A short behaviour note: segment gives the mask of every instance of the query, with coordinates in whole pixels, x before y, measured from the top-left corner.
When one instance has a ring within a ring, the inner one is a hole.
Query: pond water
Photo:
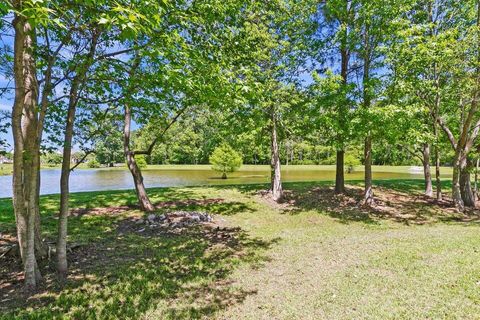
[[[144,170],[144,180],[146,187],[163,187],[232,184],[265,183],[269,181],[269,171],[267,166],[257,167],[251,166],[229,175],[227,180],[219,179],[219,174],[204,167],[200,169],[150,169]],[[134,189],[132,179],[129,170],[118,168],[112,169],[78,169],[71,173],[70,192],[92,191],[125,189]],[[305,181],[335,180],[335,172],[333,166],[288,167],[284,166],[282,170],[282,180],[288,182]],[[388,168],[376,167],[373,174],[373,179],[419,179],[423,177],[422,172],[414,167],[402,170]],[[46,169],[41,171],[41,194],[52,194],[59,193],[60,169]],[[12,197],[12,176],[0,176],[0,197]],[[345,174],[346,180],[363,180],[363,171],[357,171]]]

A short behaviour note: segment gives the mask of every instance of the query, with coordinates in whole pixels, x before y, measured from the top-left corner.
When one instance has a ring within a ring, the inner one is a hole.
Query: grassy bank
[[[0,164],[0,175],[8,175],[12,174],[13,169],[13,165],[11,164]]]
[[[158,213],[181,209],[207,211],[214,215],[215,226],[210,229],[199,226],[179,231],[145,232],[138,228],[138,219],[144,215],[134,207],[135,197],[133,191],[118,191],[71,194],[71,204],[74,209],[70,220],[70,243],[79,245],[70,252],[71,281],[62,292],[57,288],[53,279],[53,267],[49,262],[42,265],[47,283],[40,293],[26,302],[17,294],[22,279],[17,279],[19,267],[10,260],[0,260],[1,318],[20,318],[127,319],[188,319],[197,318],[240,319],[435,319],[441,318],[476,319],[480,311],[480,249],[480,227],[476,213],[467,216],[448,210],[448,203],[434,204],[420,195],[422,183],[416,180],[377,181],[377,203],[371,210],[357,205],[362,189],[355,183],[350,186],[346,197],[336,197],[325,183],[286,183],[288,202],[278,206],[259,193],[266,185],[151,189],[151,198],[158,206]],[[41,197],[43,230],[48,239],[55,239],[58,196]],[[0,233],[8,236],[14,232],[14,222],[10,199],[1,199],[0,204]]]

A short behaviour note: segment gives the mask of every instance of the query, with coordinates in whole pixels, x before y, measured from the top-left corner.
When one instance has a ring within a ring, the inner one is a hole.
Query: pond
[[[229,175],[228,180],[221,179],[219,174],[211,170],[209,166],[152,166],[144,171],[144,180],[146,187],[163,187],[232,184],[265,183],[269,181],[269,166],[245,166],[239,171]],[[70,192],[128,189],[134,188],[130,172],[123,168],[116,168],[108,169],[77,169],[71,173]],[[334,166],[283,166],[282,171],[282,181],[308,181],[335,180]],[[382,167],[374,167],[373,179],[419,179],[423,178],[421,167]],[[41,173],[41,194],[52,194],[59,193],[60,169],[43,169]],[[0,197],[12,197],[12,176],[0,176]],[[345,173],[346,180],[363,180],[363,173],[360,168],[352,173]]]

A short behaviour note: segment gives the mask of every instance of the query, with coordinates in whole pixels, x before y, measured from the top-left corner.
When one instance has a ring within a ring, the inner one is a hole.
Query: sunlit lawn
[[[71,283],[61,292],[52,284],[26,304],[9,302],[9,309],[2,309],[4,318],[29,318],[118,319],[189,319],[193,318],[250,319],[477,319],[480,312],[480,228],[477,217],[449,216],[449,211],[439,216],[414,197],[422,188],[422,182],[414,180],[394,180],[377,182],[393,196],[405,196],[405,192],[415,194],[407,205],[422,209],[409,216],[407,208],[401,217],[379,214],[358,208],[353,204],[346,210],[331,205],[322,194],[330,191],[324,186],[317,190],[318,183],[285,184],[295,206],[275,206],[256,193],[266,185],[152,189],[150,193],[154,202],[195,199],[201,202],[179,208],[212,212],[221,226],[241,229],[224,229],[228,240],[218,240],[218,232],[210,233],[196,227],[179,234],[171,233],[147,236],[132,232],[120,232],[118,227],[142,214],[133,208],[108,215],[80,215],[70,217],[70,242],[83,245],[71,254]],[[136,204],[132,190],[72,194],[72,208],[116,207]],[[41,198],[43,231],[52,239],[56,229],[55,213],[58,207],[58,196],[46,196]],[[0,233],[13,232],[14,224],[10,201],[3,198],[0,202]],[[200,204],[204,199],[223,199],[222,202]],[[52,269],[46,269],[47,281],[52,279]],[[166,207],[160,211],[173,210],[178,207]]]
[[[11,164],[0,164],[0,175],[8,175],[12,173],[13,169],[13,165]]]

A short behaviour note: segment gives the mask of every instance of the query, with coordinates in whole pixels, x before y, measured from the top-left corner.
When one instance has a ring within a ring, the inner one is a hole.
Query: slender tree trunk
[[[435,149],[435,167],[436,187],[436,199],[437,201],[441,201],[442,199],[442,189],[441,185],[440,166],[440,154],[438,146],[436,146]]]
[[[344,163],[345,146],[345,138],[341,132],[337,138],[340,146],[337,150],[336,157],[336,172],[335,189],[335,193],[340,194],[345,193]],[[341,52],[341,75],[343,84],[347,86],[348,80],[349,52],[345,45],[342,45]],[[340,131],[342,131],[346,125],[345,116],[348,111],[346,107],[342,105],[339,109],[340,127],[341,127]],[[348,28],[345,28],[345,36],[348,36]]]
[[[430,145],[426,143],[423,146],[423,162],[424,175],[425,185],[425,190],[424,194],[429,197],[433,197],[433,190],[431,173],[430,168]]]
[[[466,159],[465,159],[461,165],[460,178],[461,195],[465,206],[468,207],[475,207],[475,200],[471,185],[470,172],[470,167],[471,167]]]
[[[290,148],[289,144],[286,144],[286,166],[289,166],[289,162]]]
[[[335,193],[339,194],[343,194],[345,192],[345,188],[344,167],[344,150],[337,150],[336,155],[336,172],[335,189]]]
[[[364,192],[364,204],[370,204],[373,200],[372,177],[372,139],[371,134],[372,133],[368,132],[365,138],[364,151],[364,169],[365,173],[364,180],[365,187]],[[371,106],[371,102],[368,83],[370,79],[370,45],[369,28],[367,24],[365,24],[364,29],[364,54],[363,58],[364,62],[363,83],[363,106],[367,111]]]
[[[278,202],[282,200],[283,196],[283,192],[281,178],[281,168],[279,152],[277,132],[277,125],[276,118],[275,107],[272,107],[271,114],[271,188],[273,200]]]
[[[476,202],[479,198],[478,197],[478,174],[480,163],[480,158],[477,158],[476,161],[475,171],[474,180],[474,196]]]
[[[455,160],[453,168],[452,183],[452,198],[455,206],[459,211],[463,211],[464,209],[464,204],[461,193],[460,182],[460,170],[461,172],[460,161],[459,156],[456,156],[457,159]]]
[[[35,31],[28,21],[23,16],[15,15],[13,25],[15,29],[14,52],[15,99],[12,114],[12,129],[14,140],[13,201],[17,227],[17,234],[22,260],[24,265],[25,285],[26,294],[32,293],[36,288],[41,276],[37,263],[35,253],[35,229],[36,219],[39,214],[38,201],[38,178],[40,166],[39,146],[37,137],[38,127],[38,84],[36,76],[35,61],[32,54],[34,43]],[[13,4],[18,11],[22,11],[23,5],[21,1],[15,1]]]
[[[365,140],[364,155],[364,161],[365,171],[364,182],[365,186],[364,191],[364,204],[370,204],[373,200],[372,176],[372,140],[370,135],[367,135]]]
[[[69,181],[71,169],[71,159],[73,143],[74,127],[77,107],[79,99],[79,95],[86,78],[89,67],[92,63],[93,58],[95,54],[99,33],[95,31],[92,38],[88,55],[83,62],[77,69],[70,88],[68,109],[64,136],[63,155],[60,182],[60,209],[59,216],[58,233],[56,249],[57,259],[57,277],[62,284],[66,279],[68,270],[67,251],[67,234],[69,210]]]
[[[149,198],[143,182],[143,177],[140,169],[137,164],[135,160],[134,153],[130,149],[131,122],[131,111],[129,106],[125,104],[124,119],[124,152],[127,164],[128,167],[132,175],[134,182],[137,197],[140,207],[142,211],[150,212],[155,210],[154,206],[151,202]]]
[[[70,160],[72,156],[72,149],[73,131],[75,120],[76,105],[70,104],[68,109],[67,122],[65,129],[65,135],[63,147],[63,152],[62,169],[60,177],[60,211],[58,223],[57,254],[57,273],[60,281],[64,281],[66,279],[68,270],[67,253],[68,202],[70,194],[69,182],[70,180]],[[77,94],[78,87],[73,90],[73,94]]]

